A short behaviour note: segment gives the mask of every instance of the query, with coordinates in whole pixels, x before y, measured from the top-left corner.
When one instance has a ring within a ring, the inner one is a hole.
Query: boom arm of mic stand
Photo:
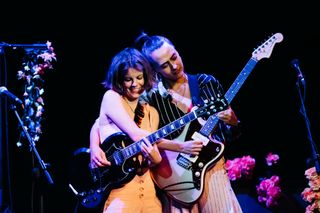
[[[0,45],[0,47],[14,47],[29,48],[37,48],[42,49],[47,48],[47,45],[45,44],[10,44],[3,42],[1,42]]]
[[[15,105],[11,103],[10,105],[11,108],[14,112],[24,133],[27,138],[34,153],[48,181],[51,185],[54,183],[47,169],[47,166],[41,158],[35,146],[35,144],[30,135],[24,126],[22,121],[16,109],[16,107]]]
[[[306,97],[302,95],[300,87],[300,84],[299,79],[296,84],[298,90],[299,96],[301,103],[301,107],[300,111],[303,115],[306,125],[308,134],[308,138],[310,142],[312,151],[312,160],[314,161],[315,167],[317,174],[320,174],[320,156],[317,148],[316,145],[313,140],[311,132],[310,124],[306,111],[304,103],[304,98]],[[304,87],[304,95],[306,89]]]

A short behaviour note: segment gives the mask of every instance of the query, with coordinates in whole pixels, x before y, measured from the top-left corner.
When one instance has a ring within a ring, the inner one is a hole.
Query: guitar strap
[[[189,85],[190,89],[192,105],[193,107],[195,106],[199,106],[203,105],[203,102],[201,98],[200,97],[200,89],[198,83],[197,75],[195,75],[187,74],[188,78]],[[185,137],[185,141],[187,139],[191,139],[195,131],[201,128],[201,126],[199,122],[191,122],[186,135]]]
[[[198,84],[197,75],[193,75],[189,74],[186,76],[188,76],[190,89],[191,97],[193,106],[202,104],[202,100],[200,98],[199,88]]]

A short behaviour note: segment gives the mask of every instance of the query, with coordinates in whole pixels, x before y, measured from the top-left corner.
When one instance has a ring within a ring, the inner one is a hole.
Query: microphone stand
[[[24,133],[28,140],[30,144],[31,149],[35,155],[38,160],[39,163],[48,181],[51,185],[53,185],[53,181],[47,169],[47,165],[49,165],[43,161],[40,156],[35,146],[35,144],[28,132],[24,126],[22,121],[16,109],[16,106],[12,103],[10,103],[10,107],[14,112]]]
[[[3,42],[0,42],[0,53],[1,55],[4,51],[4,47],[19,48],[24,48],[25,50],[36,49],[47,49],[47,45],[45,44],[11,44]]]
[[[41,158],[36,148],[35,143],[28,132],[26,128],[24,127],[23,122],[20,117],[14,104],[15,103],[10,103],[10,107],[14,112],[23,131],[25,136],[29,142],[29,144],[33,153],[32,160],[33,161],[35,155],[37,159],[46,178],[50,185],[53,185],[54,183],[46,167],[50,165],[49,164],[44,162]],[[0,55],[4,54],[5,48],[13,48],[11,49],[22,48],[26,50],[24,51],[28,51],[36,49],[36,50],[47,49],[47,43],[31,44],[11,44],[3,42],[0,42]],[[37,168],[33,168],[33,173],[34,177],[38,179],[40,174],[38,169]],[[43,198],[41,194],[40,197],[40,205],[39,209],[41,213],[43,212]],[[33,213],[33,204],[33,198],[31,198],[32,203],[31,205],[31,209]],[[1,193],[0,195],[0,200],[1,198]],[[34,182],[33,185],[32,187],[34,187]]]
[[[308,118],[307,115],[304,103],[304,99],[305,95],[303,96],[302,95],[300,86],[301,84],[303,85],[304,93],[305,94],[305,82],[301,82],[299,78],[297,79],[296,85],[298,90],[299,96],[301,103],[300,113],[302,113],[306,124],[308,136],[309,141],[310,141],[312,152],[312,156],[317,174],[319,175],[320,173],[320,168],[319,153],[315,143],[314,142],[311,133],[310,123]]]
[[[0,45],[0,47],[14,47],[12,48],[16,47],[27,48],[31,48],[46,49],[47,47],[47,45],[45,44],[11,44],[3,42],[1,42]]]

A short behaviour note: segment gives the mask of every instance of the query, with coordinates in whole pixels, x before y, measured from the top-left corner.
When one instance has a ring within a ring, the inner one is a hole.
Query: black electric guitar
[[[135,161],[133,159],[134,157],[141,153],[141,148],[142,140],[132,143],[132,141],[126,134],[119,132],[111,135],[105,139],[101,146],[105,153],[108,161],[112,162],[110,166],[95,168],[91,168],[90,163],[90,150],[86,148],[81,148],[75,153],[75,157],[70,169],[71,171],[69,187],[80,200],[83,207],[90,208],[100,208],[101,202],[102,200],[106,200],[112,189],[120,187],[134,178],[137,170]],[[227,108],[228,104],[224,97],[220,97],[215,100],[205,101],[201,107],[196,107],[189,113],[175,121],[163,127],[146,137],[152,145],[160,139],[170,134],[194,120],[203,116],[209,116]]]
[[[195,133],[192,137],[193,139],[202,140],[205,144],[198,156],[192,156],[176,152],[165,150],[162,154],[162,159],[161,163],[152,169],[152,175],[153,179],[159,188],[163,190],[171,197],[177,201],[184,204],[191,204],[197,201],[203,191],[203,186],[205,174],[220,158],[223,146],[217,146],[218,142],[209,139],[211,135],[210,134],[217,124],[219,119],[216,115],[212,115],[206,121],[200,122],[202,126],[200,131]],[[225,95],[225,97],[230,104],[231,102],[259,60],[263,58],[267,58],[270,56],[274,46],[283,40],[283,35],[280,33],[276,33],[270,37],[270,38],[253,51],[252,56],[238,76]],[[186,141],[184,132],[176,139],[182,142]],[[217,152],[216,148],[220,149]]]

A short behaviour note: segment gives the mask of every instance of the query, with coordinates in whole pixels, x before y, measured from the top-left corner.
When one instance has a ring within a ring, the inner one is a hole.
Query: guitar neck
[[[159,139],[163,138],[172,133],[178,129],[184,126],[188,123],[194,120],[198,117],[195,112],[191,112],[187,114],[178,119],[173,122],[166,125],[159,129],[154,133],[147,136],[147,138],[151,143],[152,144],[159,140]]]
[[[230,104],[233,99],[238,92],[245,81],[256,65],[257,64],[257,60],[256,59],[252,57],[247,63],[235,80],[234,82],[225,94],[225,97],[229,104]],[[212,131],[218,122],[219,120],[215,113],[214,115],[210,116],[206,122],[203,126],[200,131],[201,134],[207,137],[209,137]]]
[[[257,60],[253,58],[250,58],[250,59],[237,77],[234,82],[228,90],[225,95],[226,100],[227,98],[228,103],[232,103],[231,102],[245,81],[256,65],[257,64]]]
[[[184,126],[188,123],[194,120],[198,117],[196,113],[193,111],[185,115],[171,123],[166,125],[159,129],[155,132],[151,134],[146,137],[150,142],[152,144],[156,143],[159,139],[163,138],[172,133],[178,129]],[[143,140],[141,140],[131,144],[123,149],[122,152],[126,159],[127,159],[137,154],[141,151],[141,145],[143,142]]]

